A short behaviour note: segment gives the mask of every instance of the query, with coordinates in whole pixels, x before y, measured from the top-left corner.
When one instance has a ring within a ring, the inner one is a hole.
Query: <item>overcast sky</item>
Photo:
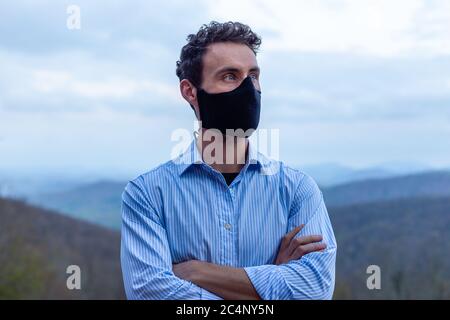
[[[450,0],[359,0],[247,1],[243,0],[185,1],[95,1],[3,1],[0,5],[0,168],[55,168],[73,170],[94,170],[143,172],[170,158],[172,148],[171,133],[178,127],[193,131],[194,119],[190,106],[180,97],[174,65],[189,33],[195,33],[204,22],[233,20],[248,24],[264,39],[257,59],[261,67],[262,113],[260,127],[280,129],[280,157],[288,163],[297,166],[330,162],[359,167],[399,161],[450,167]],[[77,4],[81,11],[81,29],[67,29],[67,6]]]

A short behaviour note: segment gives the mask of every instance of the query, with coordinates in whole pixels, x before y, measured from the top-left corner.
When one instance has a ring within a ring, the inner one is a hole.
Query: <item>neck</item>
[[[248,138],[220,135],[214,135],[212,139],[208,133],[204,134],[204,129],[200,129],[199,132],[198,139],[196,139],[196,145],[202,156],[203,161],[218,171],[224,173],[239,172],[245,164],[248,145]]]

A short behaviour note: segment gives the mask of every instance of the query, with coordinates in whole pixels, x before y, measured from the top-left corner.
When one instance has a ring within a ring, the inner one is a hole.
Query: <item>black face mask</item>
[[[261,91],[255,89],[251,77],[246,77],[238,87],[231,91],[227,92],[212,94],[208,93],[202,89],[198,89],[197,96],[199,105],[200,119],[202,122],[202,127],[206,129],[216,129],[221,130],[222,134],[226,134],[226,129],[230,129],[234,130],[241,129],[245,132],[249,129],[257,130],[260,118],[260,109]],[[244,135],[249,137],[252,133]]]

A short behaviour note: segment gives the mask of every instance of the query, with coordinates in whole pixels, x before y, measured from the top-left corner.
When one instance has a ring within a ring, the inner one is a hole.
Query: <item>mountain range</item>
[[[384,178],[371,179],[346,183],[335,186],[321,188],[324,196],[327,207],[335,207],[363,203],[393,200],[405,198],[450,196],[450,171],[432,171],[430,172],[420,173]],[[74,217],[115,229],[120,228],[121,219],[120,214],[121,194],[127,182],[100,181],[99,182],[77,187],[71,190],[61,192],[42,194],[29,198],[30,203],[58,211]]]
[[[338,246],[335,297],[342,299],[450,299],[450,196],[426,198],[420,197],[356,204],[329,208],[329,213],[333,226]],[[371,265],[379,266],[381,273],[381,290],[368,290],[366,283],[368,276],[366,268]]]
[[[120,234],[116,231],[109,229],[47,210],[35,207],[18,200],[0,198],[0,299],[125,299],[121,272],[119,255],[120,241]],[[81,290],[68,290],[66,283],[68,277],[67,266],[76,265],[81,269]]]
[[[334,207],[328,207],[338,245],[336,273],[335,299],[450,299],[450,233],[450,196],[426,198],[406,198]],[[108,229],[47,210],[35,207],[17,200],[0,199],[0,265],[0,299],[124,299],[124,295],[120,265],[120,235],[118,231]],[[67,290],[65,269],[70,265],[78,265],[82,269],[82,290]],[[381,271],[381,290],[368,290],[366,283],[368,275],[366,271],[369,265],[378,265]]]
[[[433,171],[431,172],[419,173],[410,175],[390,177],[382,179],[371,179],[347,183],[322,189],[327,206],[337,206],[354,204],[371,202],[392,200],[405,198],[450,196],[450,171]]]

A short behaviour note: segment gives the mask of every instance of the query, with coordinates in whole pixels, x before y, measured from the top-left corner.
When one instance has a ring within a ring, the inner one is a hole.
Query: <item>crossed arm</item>
[[[202,261],[192,260],[173,265],[171,259],[166,233],[151,205],[136,187],[128,186],[123,195],[122,212],[122,233],[121,256],[122,268],[126,292],[129,299],[263,299],[330,299],[334,288],[334,272],[336,252],[335,239],[321,193],[314,192],[308,196],[303,195],[293,206],[293,213],[288,221],[288,227],[291,232],[282,240],[275,264],[237,268],[222,266]],[[318,242],[323,240],[327,247]]]
[[[222,266],[207,262],[195,260],[190,260],[185,262],[173,265],[173,271],[176,276],[189,281],[225,299],[229,299],[236,300],[240,299],[251,300],[261,298],[243,268],[235,268],[226,266]],[[326,248],[326,244],[320,242],[323,236],[317,235],[305,236],[299,237],[294,239],[295,235],[305,226],[302,225],[295,228],[284,237],[281,243],[275,264],[278,265],[301,258],[302,256],[312,252],[320,252]]]

